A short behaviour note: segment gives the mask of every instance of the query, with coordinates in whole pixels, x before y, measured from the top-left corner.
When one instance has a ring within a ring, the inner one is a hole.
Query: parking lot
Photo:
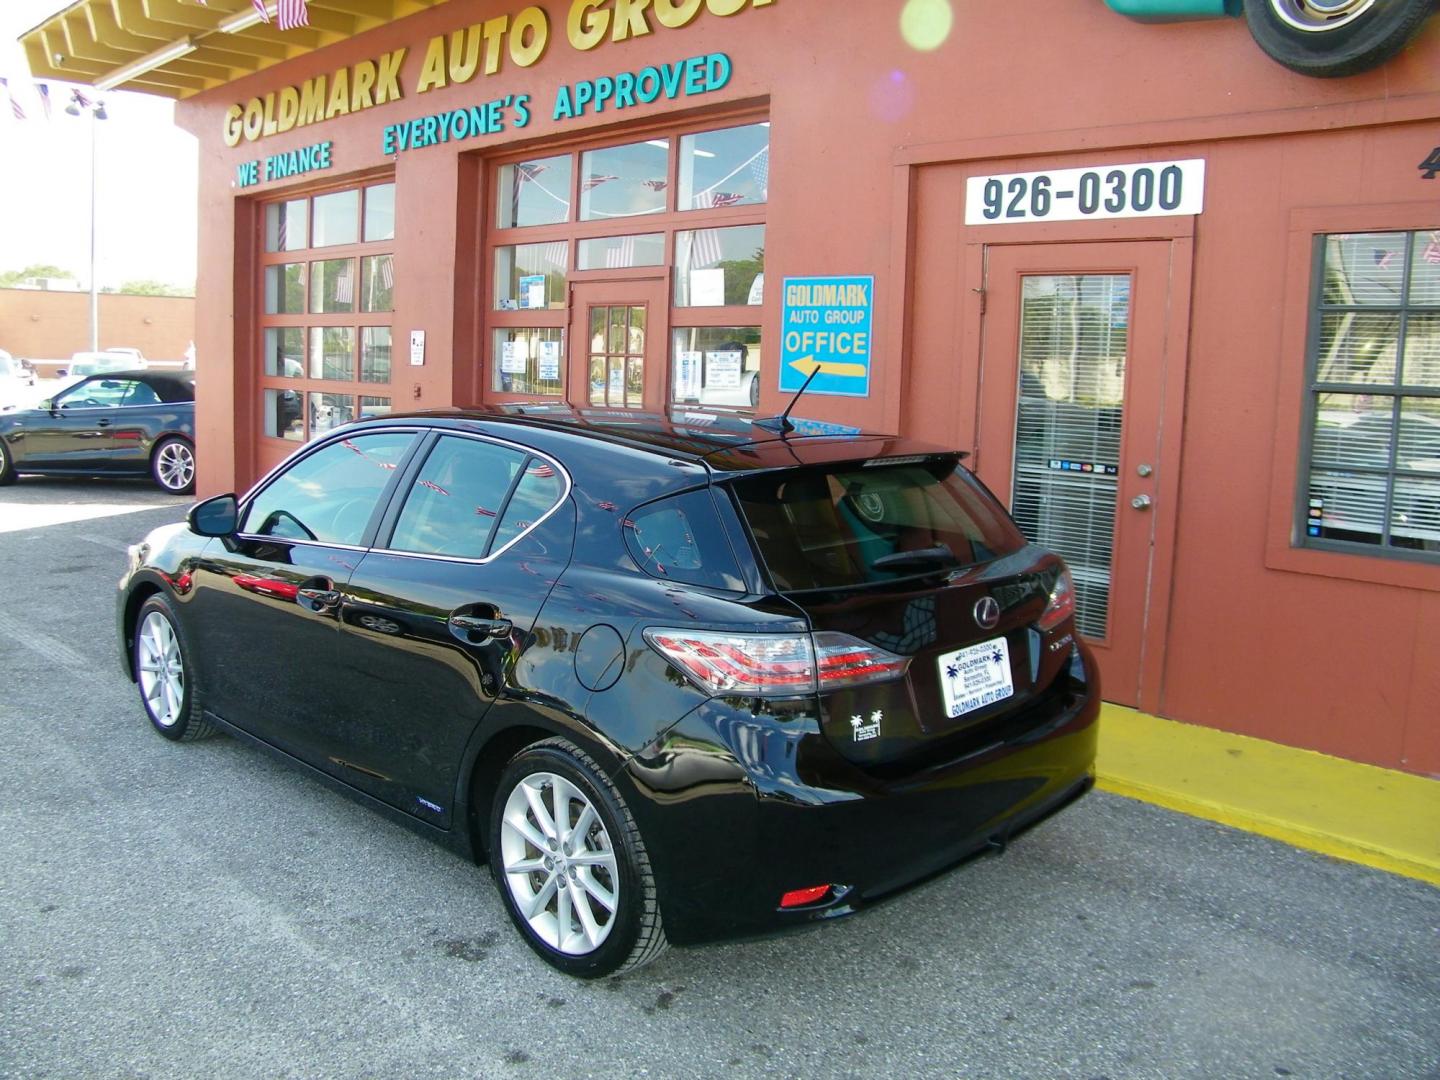
[[[19,1077],[901,1076],[1030,1077],[1440,1077],[1440,890],[1116,797],[1097,793],[1011,846],[851,920],[786,937],[671,953],[656,965],[622,979],[590,984],[568,980],[539,963],[509,926],[487,873],[227,737],[178,746],[153,735],[118,661],[111,606],[126,547],[153,526],[180,518],[186,504],[142,484],[23,480],[0,495],[0,1075]]]

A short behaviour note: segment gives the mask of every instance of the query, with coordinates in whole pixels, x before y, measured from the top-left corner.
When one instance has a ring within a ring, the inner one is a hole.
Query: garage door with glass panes
[[[662,411],[698,407],[749,412],[758,405],[762,364],[760,316],[764,293],[765,223],[769,170],[769,123],[753,119],[610,140],[566,151],[500,159],[490,169],[493,199],[486,254],[491,271],[486,323],[485,398],[498,401],[545,400],[586,408]]]
[[[268,438],[302,442],[363,416],[389,413],[392,399],[391,343],[395,287],[393,256],[395,229],[394,183],[386,181],[268,203],[264,208],[264,241],[261,262],[260,318],[262,434]]]

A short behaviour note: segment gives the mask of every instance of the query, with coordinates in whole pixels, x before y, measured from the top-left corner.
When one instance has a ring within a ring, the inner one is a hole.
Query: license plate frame
[[[937,659],[937,671],[947,718],[954,719],[1014,696],[1014,678],[1007,638],[1002,636],[942,654]]]

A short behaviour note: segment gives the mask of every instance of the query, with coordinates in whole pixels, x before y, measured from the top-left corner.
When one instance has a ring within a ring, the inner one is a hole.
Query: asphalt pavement
[[[177,746],[154,735],[119,664],[111,611],[126,546],[153,526],[181,518],[185,504],[142,484],[26,480],[0,491],[0,1076],[9,1077],[833,1077],[1120,1078],[1440,1077],[1440,889],[1101,793],[1023,836],[1002,856],[984,858],[859,916],[796,935],[672,953],[641,973],[597,984],[570,980],[540,964],[511,929],[487,873],[228,737]],[[95,518],[47,510],[57,504],[102,508]]]

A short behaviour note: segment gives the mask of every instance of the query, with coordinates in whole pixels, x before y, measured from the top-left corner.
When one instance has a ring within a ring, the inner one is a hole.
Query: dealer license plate
[[[1003,636],[942,655],[938,659],[939,671],[947,716],[953,718],[1013,696],[1014,688],[1007,641]]]

